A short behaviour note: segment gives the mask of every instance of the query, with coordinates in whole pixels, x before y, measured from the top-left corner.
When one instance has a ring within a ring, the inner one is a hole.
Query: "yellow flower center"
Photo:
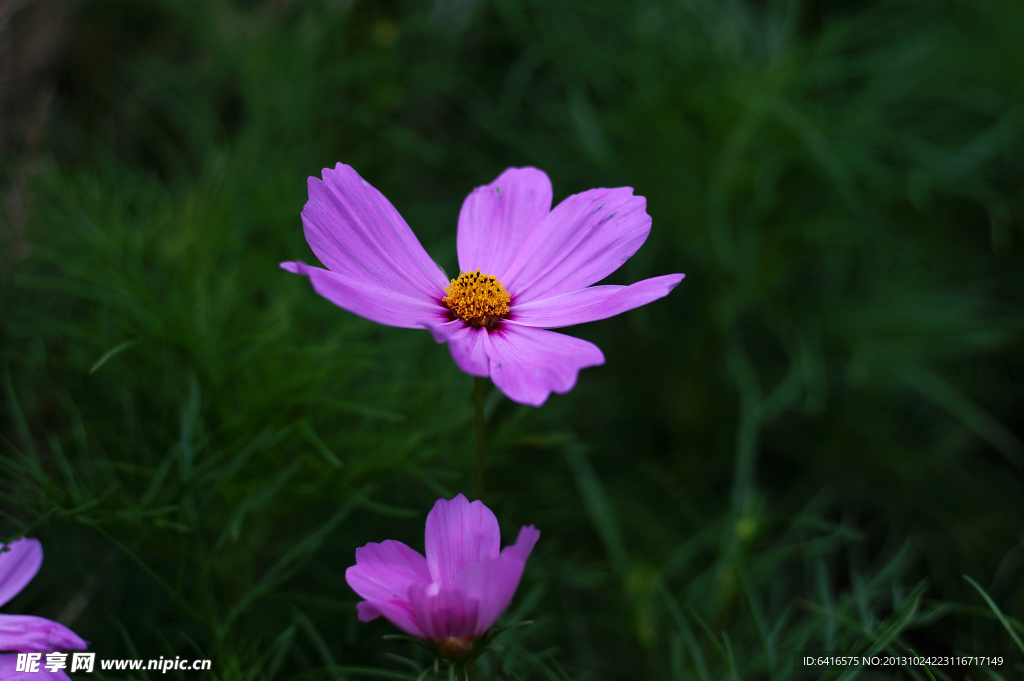
[[[472,650],[474,641],[474,637],[447,637],[433,641],[442,655],[455,660],[463,660]]]
[[[490,326],[497,320],[507,315],[509,311],[510,295],[494,275],[482,274],[479,270],[461,273],[458,278],[452,280],[445,290],[446,296],[441,300],[455,315],[476,327]]]

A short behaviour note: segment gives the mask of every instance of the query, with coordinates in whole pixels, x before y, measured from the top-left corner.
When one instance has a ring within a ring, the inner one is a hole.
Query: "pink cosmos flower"
[[[8,654],[0,654],[0,680],[27,679],[70,679],[63,670],[48,671],[45,666],[47,653],[64,650],[85,650],[87,643],[64,625],[37,616],[0,614],[0,651],[8,651]],[[18,594],[34,577],[42,564],[43,553],[40,542],[35,539],[22,538],[9,544],[0,555],[0,607]],[[34,673],[16,671],[18,653],[43,653],[38,671]],[[0,550],[5,548],[0,543]]]
[[[410,635],[435,642],[441,652],[456,659],[464,657],[477,639],[485,634],[508,606],[516,590],[526,562],[541,533],[532,526],[521,527],[515,544],[500,551],[500,532],[495,515],[480,501],[470,502],[460,493],[452,500],[439,499],[427,517],[425,536],[426,557],[400,542],[393,540],[369,544],[356,550],[356,565],[347,568],[345,580],[356,593],[366,599],[357,604],[359,620],[369,621],[381,615]]]
[[[546,330],[608,318],[666,296],[684,277],[683,273],[655,277],[627,286],[591,286],[617,270],[643,244],[652,228],[644,197],[634,196],[631,188],[593,189],[568,197],[552,210],[552,187],[546,174],[535,168],[509,168],[490,184],[477,188],[465,199],[458,220],[457,244],[460,276],[450,281],[427,254],[405,221],[388,200],[348,166],[339,163],[334,170],[324,169],[322,179],[308,178],[309,199],[301,213],[307,242],[327,270],[297,262],[280,263],[283,269],[310,277],[315,292],[346,310],[380,323],[400,327],[429,329],[438,342],[447,342],[455,363],[469,375],[490,378],[511,400],[539,407],[551,392],[566,393],[574,387],[580,369],[604,364],[603,352],[591,342]]]

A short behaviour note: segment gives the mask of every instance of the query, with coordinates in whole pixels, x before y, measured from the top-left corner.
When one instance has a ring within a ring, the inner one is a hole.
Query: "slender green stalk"
[[[468,681],[469,677],[467,667],[461,665],[456,669],[457,679],[460,681]],[[477,378],[477,381],[481,381],[482,379]]]
[[[475,376],[476,430],[475,488],[475,495],[478,500],[483,498],[484,492],[485,441],[485,428],[484,405],[484,379]]]

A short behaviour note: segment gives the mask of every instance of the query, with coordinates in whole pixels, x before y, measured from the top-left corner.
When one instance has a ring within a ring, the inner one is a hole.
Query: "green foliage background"
[[[438,263],[455,272],[455,218],[464,195],[510,166],[535,165],[550,174],[557,199],[592,187],[628,185],[648,199],[652,236],[612,283],[683,271],[688,277],[668,298],[619,317],[569,330],[604,349],[607,365],[583,371],[576,389],[534,410],[489,393],[489,497],[508,542],[523,523],[543,531],[506,622],[535,619],[474,668],[471,679],[780,679],[840,676],[796,665],[796,651],[998,653],[1008,657],[991,679],[1020,674],[1024,562],[1024,352],[1024,5],[1008,0],[589,0],[436,0],[432,2],[163,0],[37,1],[3,18],[12,74],[49,35],[51,57],[27,77],[6,79],[0,314],[2,539],[36,535],[47,552],[40,576],[4,610],[61,618],[102,657],[208,657],[216,679],[337,679],[414,677],[429,660],[407,644],[380,638],[394,631],[385,621],[359,624],[344,573],[358,545],[395,537],[421,550],[424,515],[438,497],[472,491],[473,383],[425,333],[377,326],[332,306],[276,264],[283,260],[315,261],[300,231],[306,178],[342,160],[393,201]],[[841,678],[989,678],[979,669],[848,670]]]

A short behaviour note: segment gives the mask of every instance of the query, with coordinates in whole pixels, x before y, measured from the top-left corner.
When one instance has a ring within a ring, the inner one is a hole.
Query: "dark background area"
[[[536,620],[498,639],[503,649],[480,660],[471,679],[798,679],[840,676],[797,665],[797,651],[1003,654],[1002,679],[1021,674],[1024,477],[1024,5],[1009,1],[433,0],[421,3],[354,0],[9,0],[0,6],[0,439],[0,542],[28,534],[44,542],[41,574],[4,611],[61,619],[87,640],[100,658],[210,657],[216,679],[370,678],[371,665],[413,680],[428,658],[406,643],[382,640],[389,623],[359,623],[344,573],[359,545],[394,537],[422,551],[423,521],[436,498],[472,490],[473,386],[427,333],[378,326],[334,307],[276,265],[285,259],[316,262],[301,233],[306,178],[341,160],[389,197],[442,268],[456,271],[455,224],[462,198],[510,166],[536,165],[552,177],[556,199],[594,187],[630,186],[647,199],[654,226],[646,245],[608,282],[623,283],[682,270],[688,277],[668,298],[612,319],[567,330],[602,347],[607,365],[583,371],[576,389],[533,410],[489,390],[489,499],[509,544],[521,524],[543,531],[505,622]],[[861,678],[930,678],[918,668],[863,671]],[[938,667],[933,678],[989,678],[982,669]]]

